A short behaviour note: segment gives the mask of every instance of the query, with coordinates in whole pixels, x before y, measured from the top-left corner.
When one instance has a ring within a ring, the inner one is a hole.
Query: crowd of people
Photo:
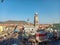
[[[0,45],[15,45],[13,44],[20,45],[37,45],[38,42],[36,40],[36,33],[37,31],[34,32],[32,28],[32,31],[29,33],[24,31],[24,30],[23,28],[20,32],[17,28],[16,30],[16,26],[14,30],[15,31],[11,31],[7,32],[7,35],[5,35],[2,37],[0,37]],[[57,34],[58,34],[56,30],[51,31],[50,30],[46,31],[48,33],[46,33],[49,40],[56,40],[57,38]]]

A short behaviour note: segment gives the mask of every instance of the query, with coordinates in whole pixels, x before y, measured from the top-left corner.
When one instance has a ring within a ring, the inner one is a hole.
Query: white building
[[[36,28],[33,26],[24,26],[24,31],[27,33],[34,35],[36,32]]]

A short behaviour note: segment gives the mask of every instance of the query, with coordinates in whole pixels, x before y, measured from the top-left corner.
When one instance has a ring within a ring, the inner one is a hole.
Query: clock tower
[[[35,27],[39,25],[38,15],[37,11],[34,15],[34,25]]]

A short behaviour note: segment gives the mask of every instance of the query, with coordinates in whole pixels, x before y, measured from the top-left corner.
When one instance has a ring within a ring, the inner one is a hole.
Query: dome
[[[38,12],[35,12],[35,15],[38,15]]]

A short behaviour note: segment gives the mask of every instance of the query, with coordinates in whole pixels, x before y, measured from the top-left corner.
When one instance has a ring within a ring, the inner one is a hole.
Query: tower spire
[[[38,15],[37,11],[34,15],[34,25],[35,27],[38,26],[39,22],[38,17]]]

